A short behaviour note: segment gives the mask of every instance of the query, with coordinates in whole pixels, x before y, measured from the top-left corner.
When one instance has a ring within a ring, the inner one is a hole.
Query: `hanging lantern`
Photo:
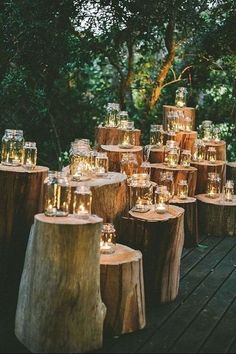
[[[100,244],[100,253],[103,254],[111,254],[115,252],[116,242],[116,231],[113,224],[109,223],[104,223],[101,231]]]

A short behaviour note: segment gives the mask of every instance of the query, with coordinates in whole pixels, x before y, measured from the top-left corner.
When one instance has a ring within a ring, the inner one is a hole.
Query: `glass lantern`
[[[151,125],[150,130],[150,145],[155,147],[158,148],[162,147],[163,145],[163,133],[164,133],[163,129],[163,125]]]
[[[128,112],[126,111],[120,111],[119,114],[119,128],[122,129],[127,129],[128,127],[128,120],[129,122]]]
[[[187,116],[185,118],[184,116],[183,130],[186,132],[191,132],[192,130],[192,118]]]
[[[166,187],[169,194],[169,199],[173,198],[175,193],[174,180],[173,172],[171,171],[166,171],[164,172],[160,172],[160,176],[159,185],[165,186]]]
[[[129,197],[130,198],[129,203],[130,209],[132,208],[133,211],[142,212],[146,212],[150,209],[150,205],[152,205],[153,197],[153,185],[149,178],[148,174],[143,173],[139,173],[137,174],[133,174],[131,178],[129,186],[130,190]]]
[[[200,162],[205,160],[205,144],[203,140],[199,139],[197,139],[194,144],[194,149],[195,151],[193,155],[193,159],[194,161],[198,161]]]
[[[22,164],[23,154],[23,148],[24,144],[23,131],[21,130],[16,130],[6,129],[2,141],[1,162],[3,165],[12,166],[18,166]]]
[[[103,254],[111,254],[115,252],[116,242],[116,231],[113,224],[109,223],[104,223],[102,227],[100,241],[100,253]]]
[[[107,110],[106,118],[105,123],[105,127],[116,127],[120,125],[120,118],[119,116],[120,108],[119,104],[115,103],[108,103]]]
[[[166,186],[157,186],[155,192],[155,211],[160,214],[167,212],[169,205],[169,194]]]
[[[178,154],[178,150],[175,148],[170,149],[167,153],[167,166],[171,168],[176,168],[178,164],[179,155]]]
[[[184,199],[187,199],[188,197],[188,185],[187,180],[181,180],[178,182],[177,189],[177,198],[182,199],[180,200]]]
[[[34,142],[25,142],[23,149],[23,162],[22,164],[24,168],[28,170],[32,170],[35,168],[37,160],[37,150],[36,143]]]
[[[128,180],[132,177],[132,175],[137,173],[138,171],[138,162],[135,154],[131,153],[123,153],[120,165],[121,165],[121,173],[125,174],[127,176]]]
[[[64,173],[55,171],[49,171],[48,176],[44,182],[44,212],[46,216],[57,216],[55,217],[67,216],[69,213],[69,207],[71,194],[71,190],[68,179]]]
[[[234,195],[234,184],[233,180],[227,180],[224,186],[223,192],[223,196],[225,201],[233,201]]]
[[[218,173],[212,172],[210,173],[208,173],[207,190],[207,196],[210,198],[216,198],[218,197],[220,192],[220,188],[221,178],[220,178]]]
[[[184,167],[188,167],[190,166],[191,158],[191,151],[189,150],[183,150],[181,153],[180,161],[180,165]]]
[[[175,100],[175,104],[176,106],[181,108],[185,106],[186,106],[186,102],[187,90],[185,87],[179,87],[176,91]]]
[[[207,155],[206,153],[207,161],[210,163],[214,164],[216,161],[216,149],[213,147],[209,147],[207,150]]]
[[[92,194],[90,188],[90,187],[82,185],[77,187],[74,193],[73,208],[73,212],[74,216],[80,219],[88,219],[91,215],[92,198]]]
[[[96,174],[98,176],[107,176],[108,172],[108,157],[106,152],[98,152],[95,158],[95,162]]]

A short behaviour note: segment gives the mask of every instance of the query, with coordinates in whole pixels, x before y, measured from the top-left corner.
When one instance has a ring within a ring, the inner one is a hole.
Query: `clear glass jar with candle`
[[[172,149],[177,149],[179,155],[180,151],[179,153],[179,148],[177,142],[173,140],[168,140],[167,139],[166,144],[164,147],[164,163],[168,164],[168,152]]]
[[[116,127],[120,125],[120,118],[119,116],[120,108],[119,104],[115,103],[108,103],[107,110],[107,112],[105,122],[105,126],[108,127]]]
[[[50,216],[54,216],[58,217],[63,216],[67,216],[69,213],[69,207],[71,194],[71,190],[68,179],[64,173],[55,171],[49,171],[48,176],[44,182],[44,211],[45,215]]]
[[[209,147],[207,150],[206,158],[208,162],[214,164],[216,161],[216,149],[213,147]]]
[[[206,141],[206,142],[211,140],[212,138],[212,121],[208,120],[206,120],[202,122],[203,136],[203,140]]]
[[[125,174],[127,176],[128,180],[132,177],[133,174],[137,174],[138,170],[138,163],[136,155],[132,153],[123,153],[120,165],[121,167],[121,173]]]
[[[129,203],[130,209],[133,208],[132,210],[140,212],[145,212],[149,210],[151,205],[153,201],[153,185],[149,178],[148,174],[143,173],[139,173],[137,174],[133,174],[130,181],[129,186],[130,190],[129,197]]]
[[[134,130],[130,130],[126,129],[128,130],[122,130],[122,134],[120,134],[119,141],[119,147],[122,148],[126,148],[128,149],[132,148],[135,144],[135,132]]]
[[[216,198],[218,197],[220,193],[221,179],[218,173],[212,172],[210,172],[209,174],[208,172],[207,190],[207,196],[210,198]]]
[[[180,199],[187,199],[188,197],[188,185],[187,180],[179,180],[177,187],[177,197]]]
[[[172,168],[176,168],[178,164],[179,155],[178,154],[178,150],[175,148],[170,149],[167,153],[167,163],[168,167]]]
[[[120,111],[119,114],[119,128],[122,129],[127,129],[128,125],[129,118],[128,116],[128,112],[126,111]]]
[[[3,165],[14,166],[18,166],[22,164],[23,156],[23,148],[24,144],[23,131],[21,130],[16,130],[6,129],[2,141],[1,162]]]
[[[184,116],[183,130],[186,132],[191,132],[192,130],[192,118],[187,116],[185,118]]]
[[[212,132],[212,137],[215,143],[219,143],[221,140],[221,132],[219,127],[213,127]]]
[[[90,187],[82,185],[77,187],[74,193],[73,208],[73,213],[75,217],[82,219],[87,219],[91,216],[92,198],[92,194],[90,188]]]
[[[23,149],[23,167],[28,170],[32,170],[35,168],[37,161],[37,150],[36,143],[34,142],[25,142]]]
[[[176,106],[181,108],[182,107],[186,106],[186,102],[187,90],[185,87],[179,87],[176,91],[175,100],[175,104]]]
[[[234,184],[233,180],[227,180],[224,186],[223,192],[223,196],[225,201],[233,201],[234,195]]]
[[[96,157],[95,158],[96,175],[99,176],[107,176],[108,172],[108,157],[106,152],[98,152]]]
[[[196,140],[193,147],[194,147],[194,152],[192,157],[193,159],[193,161],[198,161],[200,162],[205,160],[205,149],[206,149],[204,141],[200,139],[196,139]]]
[[[114,225],[110,223],[104,223],[102,227],[101,233],[100,244],[100,253],[103,254],[111,254],[115,252],[116,242],[116,231]]]
[[[177,120],[177,124],[176,131],[183,131],[184,129],[184,118],[185,120],[184,114],[182,110],[178,110],[178,111],[174,113],[177,115],[176,122]]]
[[[153,147],[159,148],[163,146],[163,133],[164,133],[163,129],[163,125],[151,125],[150,130],[150,145],[155,146]]]
[[[75,145],[74,144],[72,153],[70,156],[70,174],[72,177],[72,179],[77,181],[81,180],[82,175],[83,176],[87,176],[89,178],[90,178],[93,171],[93,167],[91,161],[91,152],[90,147],[88,147],[88,145],[81,146]]]
[[[169,199],[173,198],[175,193],[174,182],[174,176],[172,171],[166,171],[164,172],[160,172],[159,186],[160,185],[162,185],[166,187],[169,194]]]
[[[174,131],[172,132],[178,131],[178,116],[177,112],[171,111],[170,110],[167,114],[167,130],[168,132],[170,131]]]
[[[169,204],[169,194],[166,186],[159,186],[159,184],[156,188],[155,193],[155,209],[157,213],[162,214],[166,212],[167,212]]]
[[[180,157],[180,165],[184,167],[188,167],[190,166],[191,158],[191,151],[189,150],[182,150]]]

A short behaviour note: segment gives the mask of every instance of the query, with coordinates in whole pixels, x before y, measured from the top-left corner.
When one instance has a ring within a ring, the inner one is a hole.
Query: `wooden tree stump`
[[[196,194],[206,193],[207,187],[208,173],[213,172],[219,173],[219,175],[221,179],[221,189],[224,184],[226,179],[226,165],[224,161],[218,161],[217,160],[215,164],[212,164],[207,161],[198,162],[192,161],[190,166],[194,166],[197,170],[197,177]]]
[[[123,134],[122,130],[114,127],[96,127],[95,130],[95,138],[97,143],[99,147],[102,145],[115,145],[119,144],[120,138]],[[137,129],[135,129],[135,145],[139,146],[141,141],[141,130]]]
[[[167,117],[169,112],[172,111],[172,112],[179,111],[183,112],[184,116],[192,118],[192,130],[196,130],[195,129],[196,111],[195,108],[190,107],[186,107],[180,108],[175,106],[167,105],[163,105],[163,126],[164,130],[167,130]]]
[[[107,309],[104,325],[104,329],[114,335],[119,335],[136,331],[145,327],[146,323],[143,272],[142,256],[141,252],[132,249],[126,246],[117,243],[115,253],[110,255],[102,254],[100,259],[101,279],[101,291],[102,299]]]
[[[174,179],[175,195],[177,191],[177,187],[179,180],[184,179],[186,179],[188,184],[189,194],[190,197],[193,197],[195,194],[196,185],[197,181],[197,169],[192,167],[185,168],[179,165],[175,168],[171,168],[167,167],[168,166],[164,164],[160,164],[156,163],[158,164],[151,164],[151,180],[159,184],[160,178],[160,174],[161,172],[172,171],[174,176]]]
[[[226,153],[226,142],[224,141],[216,142],[212,141],[210,142],[205,142],[206,150],[206,152],[209,147],[214,147],[216,150],[216,156],[217,160],[226,161],[227,158]]]
[[[162,163],[164,162],[165,154],[165,149],[164,147],[158,148],[154,148],[153,146],[150,150],[149,158],[149,162],[152,163]]]
[[[184,218],[184,247],[186,248],[190,248],[196,246],[198,243],[198,226],[197,207],[197,203],[196,198],[190,197],[187,198],[182,200],[176,197],[172,198],[169,203],[182,207],[185,211]]]
[[[181,149],[190,150],[192,153],[194,149],[194,147],[193,149],[195,141],[197,138],[197,132],[195,131],[188,132],[180,131],[178,132],[176,132],[175,139],[175,140],[180,148]],[[164,132],[164,142],[165,144],[168,139],[168,132]]]
[[[143,255],[144,277],[145,293],[146,299],[156,300],[163,303],[172,301],[177,297],[179,286],[180,260],[184,241],[184,209],[171,205],[167,213],[163,214],[157,214],[153,209],[146,213],[130,212],[130,218],[122,218],[121,231],[119,235],[119,240],[128,246],[140,250]]]
[[[231,202],[227,202],[222,200],[222,196],[216,199],[212,199],[208,197],[204,194],[201,194],[196,196],[198,203],[199,228],[202,235],[223,237],[228,236],[236,236],[236,196],[234,196],[234,200]]]
[[[73,353],[91,351],[102,347],[103,322],[105,315],[105,305],[101,302],[100,287],[100,269],[99,265],[100,251],[100,236],[102,219],[95,216],[83,221],[71,216],[65,217],[47,217],[42,214],[37,214],[31,231],[26,254],[25,263],[20,285],[15,326],[15,333],[18,339],[31,351],[37,353]]]
[[[236,195],[236,162],[228,162],[226,165],[226,173],[227,179],[235,181],[234,182],[234,192]]]
[[[136,155],[139,166],[140,166],[143,160],[143,148],[140,146],[134,146],[133,148],[127,149],[121,148],[120,149],[118,145],[101,145],[101,149],[105,152],[107,152],[109,160],[109,171],[120,172],[120,163],[122,158],[122,154],[125,153],[132,153]]]

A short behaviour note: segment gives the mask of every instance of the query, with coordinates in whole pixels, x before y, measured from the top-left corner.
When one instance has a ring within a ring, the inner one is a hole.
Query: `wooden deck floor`
[[[236,353],[236,237],[230,237],[223,239],[210,237],[202,240],[199,246],[193,249],[183,251],[181,266],[181,274],[180,289],[178,297],[175,301],[169,304],[155,306],[147,303],[147,327],[141,331],[115,338],[105,338],[103,349],[97,352],[112,353]],[[0,311],[0,353],[27,353],[26,349],[18,342],[13,333],[14,323],[14,315],[1,306]]]

